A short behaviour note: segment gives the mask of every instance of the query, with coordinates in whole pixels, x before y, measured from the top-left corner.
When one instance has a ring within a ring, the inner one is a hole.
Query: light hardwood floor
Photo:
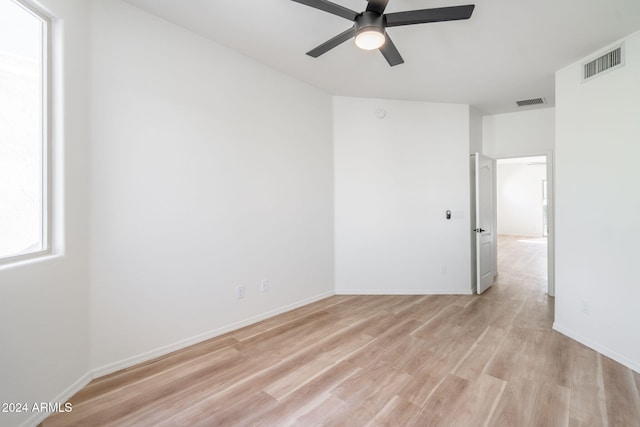
[[[373,426],[640,426],[640,375],[552,330],[553,299],[546,296],[545,246],[522,238],[500,238],[500,273],[496,284],[481,296],[335,296],[137,366],[94,380],[72,398],[73,412],[53,415],[42,424],[47,427],[76,425],[105,426]]]

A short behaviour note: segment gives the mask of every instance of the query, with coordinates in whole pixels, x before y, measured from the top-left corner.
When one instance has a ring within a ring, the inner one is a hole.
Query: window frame
[[[41,82],[42,88],[41,95],[42,99],[41,106],[41,126],[42,162],[41,167],[42,229],[42,249],[32,252],[7,256],[0,258],[0,267],[38,258],[52,254],[53,242],[53,220],[53,134],[52,130],[53,116],[52,73],[53,69],[52,58],[52,18],[32,3],[26,0],[11,0],[16,6],[21,7],[38,19],[42,21],[42,77]]]

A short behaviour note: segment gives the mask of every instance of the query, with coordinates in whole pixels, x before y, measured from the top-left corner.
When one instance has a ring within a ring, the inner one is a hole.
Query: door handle
[[[478,229],[474,229],[475,232],[480,233],[487,231],[481,228],[476,228]]]

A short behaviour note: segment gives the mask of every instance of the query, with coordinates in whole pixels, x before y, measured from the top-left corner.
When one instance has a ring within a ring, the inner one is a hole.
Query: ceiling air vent
[[[517,106],[520,107],[530,106],[534,105],[545,104],[545,99],[543,98],[535,98],[531,99],[523,100],[516,101]]]
[[[623,47],[621,45],[607,53],[587,63],[583,64],[583,81],[590,79],[603,72],[623,65]]]

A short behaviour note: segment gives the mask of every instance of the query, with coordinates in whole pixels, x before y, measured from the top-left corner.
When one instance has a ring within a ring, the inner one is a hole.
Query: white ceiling
[[[615,40],[640,29],[640,0],[389,0],[388,12],[467,4],[476,4],[471,20],[388,28],[388,32],[405,60],[404,64],[391,68],[378,51],[363,51],[348,41],[316,59],[304,55],[307,51],[350,27],[352,23],[344,19],[288,0],[126,0],[134,5],[335,95],[472,104],[486,114],[516,111],[515,100],[543,97],[548,101],[543,107],[555,105],[554,72]],[[366,8],[365,0],[334,0],[339,4],[359,12]]]

